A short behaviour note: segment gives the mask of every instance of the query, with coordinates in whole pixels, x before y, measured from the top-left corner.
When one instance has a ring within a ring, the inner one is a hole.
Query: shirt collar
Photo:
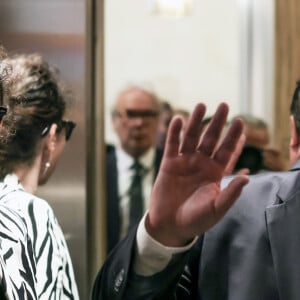
[[[18,176],[16,174],[12,173],[5,176],[3,180],[4,185],[5,185],[13,189],[20,189],[24,190],[24,189],[20,181],[19,180]]]
[[[116,153],[118,161],[118,165],[124,170],[129,170],[132,165],[134,161],[134,158],[132,157],[121,148],[116,148]],[[138,160],[145,169],[150,170],[153,166],[155,154],[155,149],[156,148],[152,147],[146,151],[143,155],[138,158]]]

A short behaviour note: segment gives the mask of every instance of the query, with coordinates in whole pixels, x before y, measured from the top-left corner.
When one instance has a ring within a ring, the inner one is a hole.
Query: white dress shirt
[[[144,276],[150,276],[163,270],[169,263],[174,255],[186,252],[196,243],[198,237],[195,237],[193,241],[187,245],[183,247],[169,247],[165,246],[152,238],[148,233],[145,227],[145,220],[148,214],[145,214],[139,225],[136,238],[136,248],[134,260],[133,267],[135,273]]]
[[[119,147],[116,147],[116,156],[118,176],[118,188],[120,201],[119,206],[121,214],[121,239],[125,236],[127,232],[129,224],[129,198],[128,194],[134,172],[131,168],[134,162],[133,156],[132,157]],[[152,188],[154,180],[155,172],[154,164],[155,156],[155,148],[150,148],[146,153],[141,156],[138,160],[145,170],[145,173],[143,177],[142,185],[143,197],[144,201],[143,206],[145,211],[148,209],[149,201]]]

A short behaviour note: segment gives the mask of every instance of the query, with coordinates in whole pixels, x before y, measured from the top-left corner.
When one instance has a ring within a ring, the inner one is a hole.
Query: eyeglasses
[[[72,121],[68,120],[61,120],[58,125],[58,131],[62,131],[60,130],[65,129],[65,138],[67,142],[71,137],[73,131],[76,126],[76,123]]]
[[[146,119],[150,119],[158,117],[159,113],[158,111],[149,109],[141,110],[130,109],[126,109],[123,113],[115,111],[117,112],[114,113],[120,117],[125,117],[129,119],[140,118]]]
[[[72,121],[66,120],[62,120],[57,123],[57,133],[61,132],[64,128],[65,130],[65,138],[67,142],[71,137],[73,131],[76,126],[76,123]],[[50,130],[50,126],[48,126],[44,128],[41,134],[41,136],[45,136],[49,131]]]
[[[0,106],[0,122],[1,122],[3,117],[6,115],[7,111],[7,107],[3,106]]]
[[[63,129],[65,129],[66,134],[65,136],[67,142],[70,138],[75,127],[76,127],[76,123],[72,121],[66,120],[62,120],[57,124],[58,126],[58,132],[59,132]],[[3,106],[0,106],[0,122],[1,122],[3,117],[7,114],[7,107]],[[46,126],[43,130],[41,134],[41,136],[44,136],[49,132],[50,126]]]

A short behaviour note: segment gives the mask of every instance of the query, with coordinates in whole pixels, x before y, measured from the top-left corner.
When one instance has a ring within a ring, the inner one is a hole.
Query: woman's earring
[[[50,168],[51,164],[49,161],[45,163],[44,172],[43,170],[43,174],[44,176],[49,168]]]

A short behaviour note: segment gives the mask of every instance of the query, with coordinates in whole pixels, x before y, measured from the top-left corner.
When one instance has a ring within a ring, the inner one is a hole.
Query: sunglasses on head
[[[64,128],[65,130],[65,138],[67,142],[70,138],[72,134],[73,130],[76,126],[76,123],[72,121],[66,120],[62,120],[57,123],[57,133],[61,132]],[[49,131],[50,130],[50,126],[48,126],[44,128],[41,134],[41,136],[45,136]]]

